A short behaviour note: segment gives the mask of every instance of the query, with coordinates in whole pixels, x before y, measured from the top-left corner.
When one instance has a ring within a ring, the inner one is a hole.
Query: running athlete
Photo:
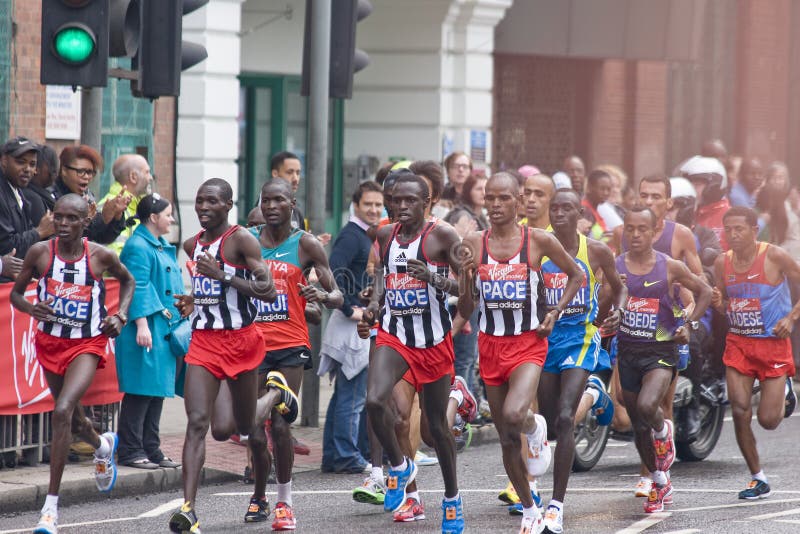
[[[617,271],[626,277],[628,296],[624,307],[618,335],[618,368],[624,402],[632,422],[637,450],[641,460],[650,473],[653,485],[643,506],[646,513],[658,512],[672,502],[672,488],[668,473],[675,456],[672,421],[665,416],[660,404],[677,373],[678,357],[676,345],[688,342],[690,328],[694,328],[710,302],[711,289],[702,279],[695,275],[682,263],[653,249],[657,218],[649,208],[638,206],[628,211],[624,219],[624,236],[629,245],[629,251],[616,258]],[[672,287],[677,282],[693,294],[696,301],[685,322],[679,326],[673,308],[675,304]]]
[[[417,467],[413,459],[403,455],[395,430],[394,412],[390,403],[394,386],[402,379],[412,384],[420,393],[421,402],[434,443],[445,484],[445,497],[443,503],[442,531],[446,533],[463,533],[464,523],[462,502],[458,491],[454,440],[446,421],[446,411],[454,369],[450,316],[447,307],[447,293],[458,289],[455,281],[447,279],[451,268],[457,274],[459,266],[456,254],[460,238],[450,225],[425,220],[425,210],[431,200],[428,184],[419,176],[408,173],[398,177],[392,192],[393,212],[397,221],[378,230],[377,238],[381,255],[376,264],[376,270],[382,269],[384,276],[375,276],[375,286],[370,303],[362,318],[362,327],[371,326],[379,309],[378,297],[384,294],[384,307],[381,315],[375,353],[368,378],[367,409],[372,427],[391,461],[384,500],[384,510],[395,511],[405,503],[407,486],[416,477]]]
[[[543,475],[549,465],[551,453],[547,440],[547,426],[544,418],[530,410],[547,352],[547,338],[558,318],[575,296],[585,279],[583,271],[568,255],[553,235],[547,232],[518,225],[516,216],[521,197],[518,183],[512,175],[500,172],[487,181],[485,199],[491,227],[487,231],[470,233],[464,240],[465,250],[462,266],[459,312],[468,317],[478,301],[480,332],[478,342],[481,365],[480,372],[485,384],[494,424],[500,437],[505,469],[523,504],[522,533],[541,532],[542,517],[529,488],[527,474],[536,477]],[[545,314],[540,301],[542,296],[540,265],[546,256],[565,273],[563,291],[550,311]],[[527,469],[520,454],[520,433],[527,434]]]
[[[109,339],[117,336],[127,321],[127,314],[136,282],[113,252],[82,237],[90,222],[88,203],[78,195],[68,193],[57,200],[53,213],[55,239],[34,244],[27,253],[11,294],[11,301],[14,307],[38,320],[35,340],[36,354],[55,402],[53,413],[49,487],[35,533],[57,533],[58,513],[57,509],[59,488],[73,432],[94,447],[95,480],[98,490],[109,493],[113,488],[118,474],[114,456],[118,442],[117,435],[111,431],[98,435],[79,402],[93,381],[96,369],[106,367],[106,349]],[[107,271],[120,282],[119,312],[108,316],[105,304],[105,284],[101,275]],[[38,278],[37,303],[33,304],[23,296],[32,278]]]
[[[230,391],[233,417],[239,434],[247,441],[256,464],[268,462],[267,444],[263,431],[255,432],[258,368],[264,357],[264,341],[255,325],[256,307],[251,298],[274,302],[277,295],[272,279],[262,260],[258,241],[248,230],[228,223],[228,214],[233,206],[233,193],[230,185],[223,179],[213,178],[204,182],[196,192],[195,209],[203,231],[184,241],[184,250],[191,260],[187,263],[192,285],[192,294],[177,296],[177,306],[183,313],[191,309],[193,334],[188,352],[184,359],[187,364],[184,402],[188,420],[183,450],[183,476],[184,504],[170,517],[169,526],[173,532],[200,532],[194,505],[199,477],[205,458],[205,437],[208,431],[213,407],[223,380],[227,382]]]
[[[616,308],[620,311],[625,302],[626,293],[615,267],[613,252],[604,244],[577,232],[578,222],[583,211],[580,198],[574,190],[558,190],[550,202],[549,213],[554,234],[569,256],[573,257],[584,272],[585,281],[554,326],[548,340],[548,350],[538,390],[539,405],[542,413],[555,431],[557,441],[554,461],[552,498],[545,512],[544,525],[549,532],[556,534],[563,532],[563,503],[575,451],[574,424],[579,403],[584,394],[588,376],[600,365],[601,356],[606,354],[600,347],[598,304],[599,283],[595,275],[601,273],[610,294],[616,296]],[[551,309],[560,304],[568,276],[549,258],[544,257],[541,266],[547,307]],[[618,326],[620,314],[614,313],[602,319],[602,328],[613,331]],[[606,360],[605,368],[611,367]]]
[[[757,241],[758,219],[752,208],[732,207],[723,217],[723,227],[729,250],[715,261],[716,283],[712,301],[715,308],[727,316],[729,327],[723,361],[726,366],[726,377],[736,439],[752,478],[747,487],[738,494],[739,499],[753,500],[768,497],[771,491],[767,478],[762,469],[754,435],[751,427],[753,383],[757,378],[761,389],[757,415],[759,424],[766,430],[775,430],[784,417],[789,417],[795,408],[796,400],[791,381],[795,371],[789,336],[795,322],[800,316],[800,301],[791,307],[789,283],[800,284],[800,268],[787,252],[779,247]]]

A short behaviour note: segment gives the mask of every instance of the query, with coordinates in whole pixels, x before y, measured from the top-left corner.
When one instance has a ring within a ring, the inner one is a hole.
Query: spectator
[[[456,151],[447,156],[444,161],[444,166],[446,170],[448,179],[448,183],[441,195],[441,200],[446,201],[446,206],[450,208],[454,207],[458,202],[464,184],[473,170],[473,163],[470,157],[465,153],[461,151]]]
[[[449,213],[450,209],[444,209],[440,204],[444,188],[444,174],[442,168],[437,162],[430,160],[421,160],[410,163],[407,167],[411,172],[421,177],[426,181],[431,195],[430,204],[425,213],[426,219],[431,217],[432,214],[440,218],[444,218]],[[456,201],[460,204],[460,196]],[[463,185],[461,190],[463,191]]]
[[[16,276],[21,266],[17,260],[23,260],[29,248],[38,241],[49,238],[54,232],[52,213],[42,217],[38,225],[34,226],[32,222],[29,203],[22,192],[28,185],[35,173],[39,146],[25,137],[17,137],[7,141],[0,149],[0,252],[2,256],[3,270],[0,276],[0,283],[9,282]]]
[[[537,166],[529,164],[525,164],[518,169],[517,173],[523,177],[523,184],[520,185],[524,187],[524,180],[534,175],[541,174],[540,170]]]
[[[90,203],[90,215],[94,212],[89,226],[84,232],[84,237],[88,237],[92,241],[102,244],[108,244],[114,241],[125,226],[124,213],[130,199],[130,195],[120,195],[105,203],[102,210],[97,213],[94,195],[89,188],[90,183],[103,168],[103,158],[95,149],[86,145],[66,146],[59,156],[60,164],[59,175],[51,188],[54,200],[69,193],[74,193],[85,198]]]
[[[723,230],[723,216],[730,207],[729,201],[725,196],[727,189],[727,174],[724,166],[715,158],[700,156],[694,156],[685,162],[680,169],[680,173],[691,182],[696,192],[697,202],[696,221],[697,225],[714,231],[721,244],[723,250],[727,250],[727,243]]]
[[[139,202],[149,191],[153,178],[150,167],[146,159],[138,154],[123,154],[116,159],[112,166],[112,174],[115,180],[106,196],[97,204],[101,210],[106,203],[123,194],[128,194],[131,198],[125,209],[122,217],[125,222],[124,228],[113,242],[107,246],[119,254],[120,254],[125,243],[139,223],[139,219],[133,217],[136,215]]]
[[[765,241],[779,246],[787,251],[794,261],[800,261],[800,220],[789,204],[787,199],[789,195],[789,183],[788,170],[784,162],[775,162],[768,168],[766,183],[759,192],[756,202],[756,208],[763,226],[758,236],[758,241]]]
[[[352,197],[354,212],[349,221],[342,229],[334,242],[330,256],[330,265],[338,286],[344,295],[344,304],[332,313],[324,335],[320,352],[321,359],[318,374],[322,375],[329,373],[335,376],[334,392],[329,402],[323,434],[322,472],[360,473],[366,468],[369,451],[365,433],[359,434],[360,422],[366,399],[367,369],[369,356],[369,340],[358,337],[357,326],[364,312],[358,294],[370,284],[366,269],[372,241],[367,234],[367,230],[378,223],[383,207],[382,187],[374,181],[366,181],[359,185]]]
[[[562,165],[562,169],[570,178],[572,188],[582,197],[584,193],[584,182],[586,174],[584,163],[581,158],[576,155],[572,155],[567,157],[566,157]]]
[[[144,196],[138,203],[136,215],[140,222],[124,245],[120,259],[137,281],[135,291],[128,313],[129,320],[120,333],[116,345],[116,364],[120,391],[124,393],[119,420],[119,464],[145,469],[155,469],[159,467],[178,467],[179,464],[166,457],[160,448],[159,425],[164,397],[174,397],[177,363],[183,356],[173,354],[168,339],[172,325],[178,322],[180,315],[175,305],[174,296],[184,293],[181,271],[176,259],[176,249],[164,239],[174,221],[171,204],[157,194]]]
[[[618,166],[611,164],[601,164],[594,169],[606,172],[612,178],[612,185],[611,192],[607,201],[617,207],[620,207],[623,203],[622,191],[626,188],[628,180],[626,173]],[[624,212],[617,212],[621,218],[624,214]]]
[[[270,160],[271,176],[274,178],[280,178],[289,182],[295,195],[297,195],[302,172],[302,165],[298,156],[291,152],[285,151],[274,154]],[[293,221],[292,226],[310,232],[307,221],[298,206],[294,206],[292,215]],[[330,242],[332,236],[328,233],[316,234],[317,239],[325,246]]]
[[[742,163],[740,173],[740,180],[735,184],[731,188],[729,197],[731,206],[743,206],[754,209],[757,195],[764,182],[764,173],[762,164],[758,158],[749,158]]]
[[[48,210],[52,211],[55,204],[55,200],[49,188],[54,184],[59,169],[58,157],[54,149],[47,145],[39,145],[36,173],[28,185],[23,191],[26,199],[30,201],[31,207],[31,217],[33,225],[37,225]]]
[[[586,219],[591,224],[588,235],[597,240],[608,240],[611,231],[622,222],[611,205],[607,203],[612,188],[613,180],[607,172],[595,168],[587,178],[585,195],[581,203],[583,210],[582,218]]]
[[[488,222],[486,218],[484,206],[485,187],[487,180],[484,176],[477,176],[473,174],[466,181],[462,189],[459,205],[448,214],[445,220],[453,226],[462,239],[471,231],[479,230],[481,231],[488,228]]]

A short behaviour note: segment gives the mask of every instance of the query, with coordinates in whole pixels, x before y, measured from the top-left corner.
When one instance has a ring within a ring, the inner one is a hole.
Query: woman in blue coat
[[[170,331],[170,322],[174,323],[180,316],[174,304],[174,296],[185,293],[181,273],[176,258],[176,249],[163,238],[174,222],[171,203],[156,194],[144,196],[137,206],[137,213],[140,223],[124,246],[120,258],[136,280],[136,288],[128,314],[130,319],[115,342],[117,372],[120,391],[124,393],[119,421],[119,464],[146,469],[155,469],[159,467],[178,467],[179,464],[166,457],[160,449],[159,426],[164,397],[174,397],[177,359],[165,337]]]

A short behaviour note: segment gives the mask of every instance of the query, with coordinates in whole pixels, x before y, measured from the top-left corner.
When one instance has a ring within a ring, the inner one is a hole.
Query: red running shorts
[[[108,341],[108,337],[102,334],[91,338],[81,338],[73,339],[53,336],[37,330],[35,337],[36,356],[40,364],[46,371],[62,376],[66,373],[68,367],[76,357],[82,354],[92,354],[100,357],[96,369],[101,369],[105,367],[107,360],[106,348]]]
[[[454,353],[452,337],[449,331],[441,342],[434,346],[424,349],[406,346],[395,336],[379,327],[376,342],[376,347],[387,346],[399,353],[409,367],[402,379],[408,382],[419,392],[425,384],[436,382],[446,375],[454,376]]]
[[[479,332],[478,341],[480,375],[488,386],[499,386],[507,382],[513,371],[520,365],[527,363],[532,363],[540,367],[543,366],[547,354],[548,344],[546,338],[540,338],[535,331],[528,331],[518,335],[506,336],[497,336],[489,335]]]
[[[793,377],[795,373],[795,366],[792,355],[790,338],[759,338],[742,336],[729,333],[726,338],[726,345],[723,360],[724,365],[733,368],[743,375],[756,378],[760,380],[786,376]]]
[[[202,366],[219,380],[230,378],[235,379],[238,375],[257,368],[264,358],[265,350],[265,343],[255,324],[240,329],[222,330],[194,330],[188,351],[184,359],[187,364]]]

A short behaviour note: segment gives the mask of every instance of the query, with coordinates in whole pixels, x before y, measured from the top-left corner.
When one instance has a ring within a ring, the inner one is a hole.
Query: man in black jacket
[[[53,185],[58,174],[59,168],[59,163],[58,156],[54,149],[48,145],[42,144],[39,147],[36,166],[36,172],[27,187],[23,192],[26,199],[30,201],[32,223],[37,226],[43,215],[48,211],[53,211],[55,203],[55,199],[50,189]]]
[[[13,257],[21,260],[33,244],[41,240],[49,238],[54,232],[52,213],[49,212],[42,216],[38,226],[34,226],[31,219],[29,202],[22,194],[35,173],[38,153],[38,145],[26,137],[16,137],[6,142],[0,149],[0,254],[4,255],[2,259],[3,269],[0,279],[0,283],[11,281],[18,271],[14,272],[15,261]]]

